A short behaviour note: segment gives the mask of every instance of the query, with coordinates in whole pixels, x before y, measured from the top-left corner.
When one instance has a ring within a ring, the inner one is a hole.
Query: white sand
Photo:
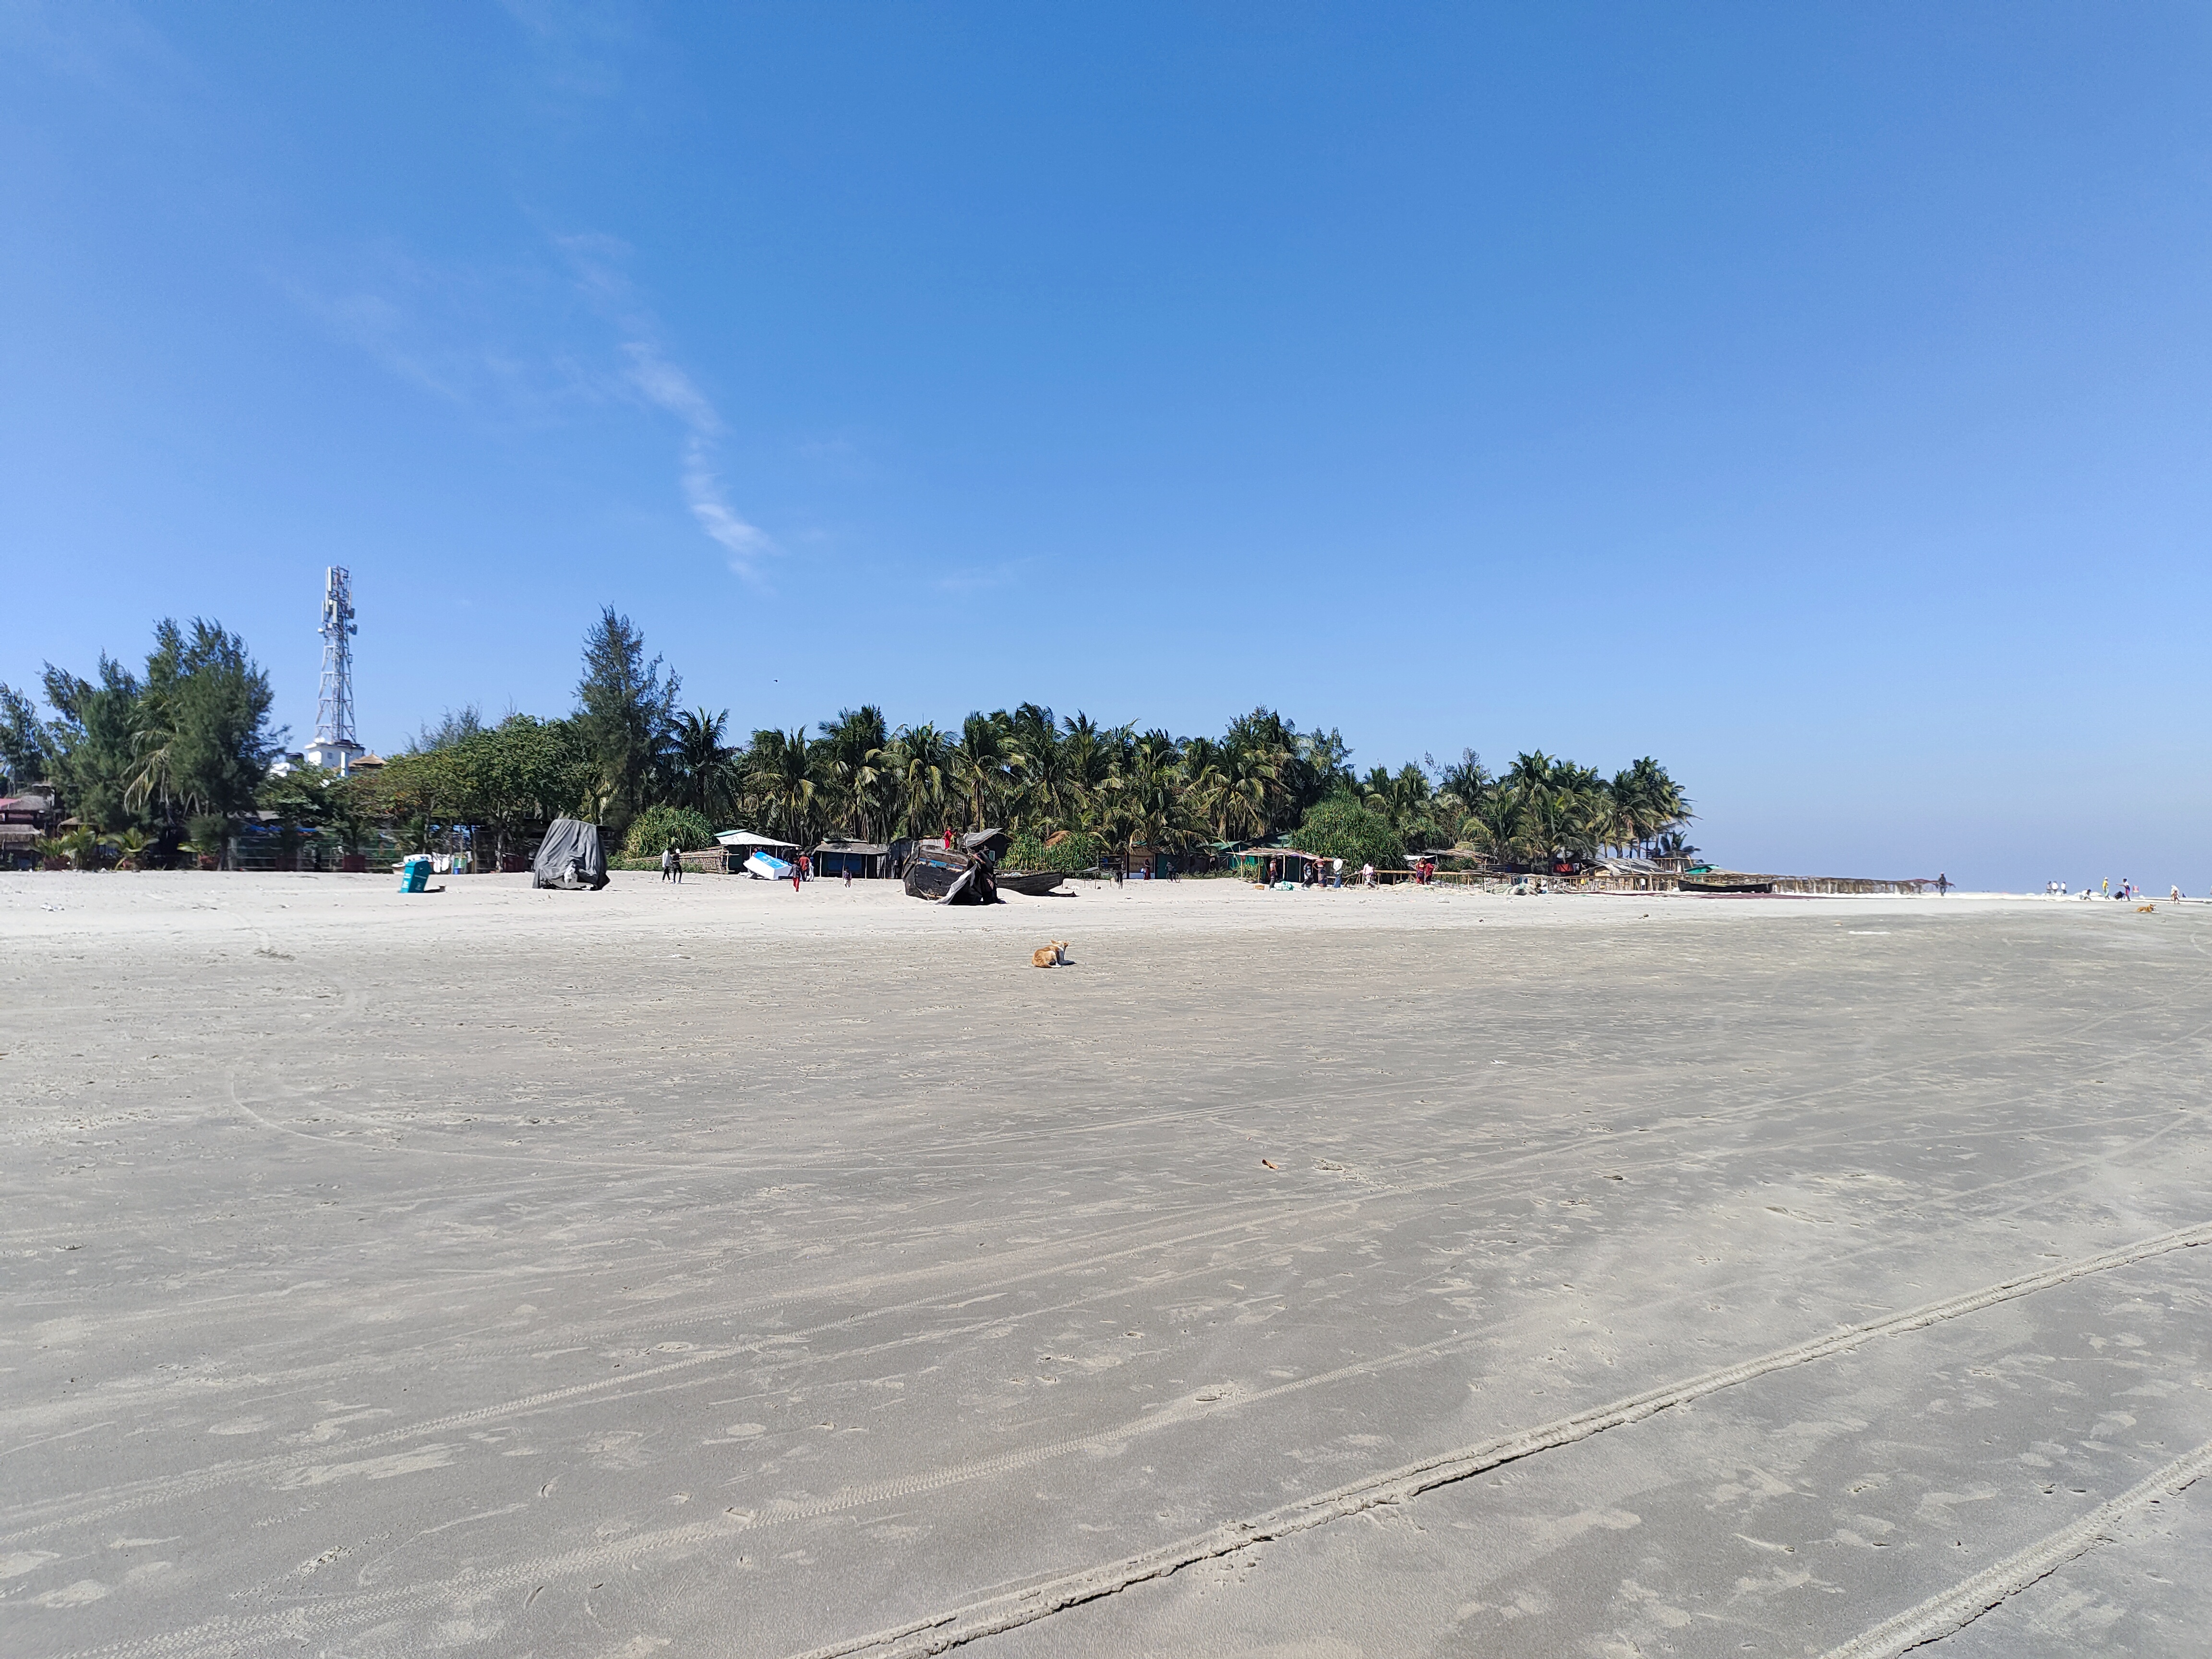
[[[376,877],[0,877],[0,1072],[9,1085],[0,1189],[0,1650],[14,1655],[860,1653],[1118,1654],[1825,1654],[1900,1616],[1926,1634],[2000,1600],[1941,1650],[1979,1655],[2195,1652],[2211,1606],[2206,1491],[2142,1497],[2141,1483],[2212,1441],[2212,1147],[2203,1093],[2212,1017],[2212,914],[2028,900],[1504,899],[1441,890],[1274,895],[1227,883],[1139,884],[974,911],[925,907],[889,888],[623,876],[602,895],[532,893],[519,878],[459,878],[418,898]],[[1047,938],[1074,940],[1071,969],[1027,966]]]

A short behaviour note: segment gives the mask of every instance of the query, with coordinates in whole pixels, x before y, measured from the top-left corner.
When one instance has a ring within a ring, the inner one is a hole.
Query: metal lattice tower
[[[324,641],[316,732],[317,746],[343,752],[357,750],[351,672],[351,637],[357,633],[348,569],[341,567],[328,568],[319,632]]]

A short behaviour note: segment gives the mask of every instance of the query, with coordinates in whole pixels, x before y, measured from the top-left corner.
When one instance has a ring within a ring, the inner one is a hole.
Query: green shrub
[[[1385,817],[1346,796],[1336,796],[1323,801],[1310,811],[1299,828],[1287,837],[1290,847],[1322,857],[1343,859],[1347,874],[1370,862],[1382,867],[1402,863],[1405,844]]]
[[[636,859],[657,859],[672,843],[682,851],[702,850],[716,845],[711,826],[706,818],[692,809],[658,804],[644,810],[632,821],[624,846],[624,855]]]
[[[1075,874],[1097,866],[1103,854],[1103,847],[1098,837],[1085,832],[1072,832],[1049,848],[1036,832],[1025,830],[1013,838],[1002,865],[1009,870],[1030,872],[1058,871]]]

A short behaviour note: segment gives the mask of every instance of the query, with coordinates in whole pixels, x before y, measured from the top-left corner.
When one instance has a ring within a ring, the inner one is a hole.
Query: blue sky
[[[1738,866],[2039,885],[2048,878],[2212,886],[2207,651],[2212,15],[2196,7],[576,6],[0,5],[0,680],[143,651],[155,616],[209,614],[245,633],[300,740],[313,730],[322,567],[354,571],[363,737],[388,748],[449,705],[565,711],[584,629],[603,603],[630,614],[702,702],[748,729],[877,702],[898,722],[1030,700],[1194,733],[1261,702],[1343,731],[1361,764],[1540,748],[1608,768],[1656,754],[1696,799],[1701,845]]]

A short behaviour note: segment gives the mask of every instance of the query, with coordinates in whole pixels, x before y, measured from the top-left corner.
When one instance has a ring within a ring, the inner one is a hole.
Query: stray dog
[[[1066,960],[1064,953],[1069,945],[1069,941],[1050,941],[1047,945],[1034,951],[1032,957],[1032,966],[1037,968],[1049,968],[1065,964]]]
[[[2154,914],[2154,905],[2146,903],[2136,907],[2136,914]]]

